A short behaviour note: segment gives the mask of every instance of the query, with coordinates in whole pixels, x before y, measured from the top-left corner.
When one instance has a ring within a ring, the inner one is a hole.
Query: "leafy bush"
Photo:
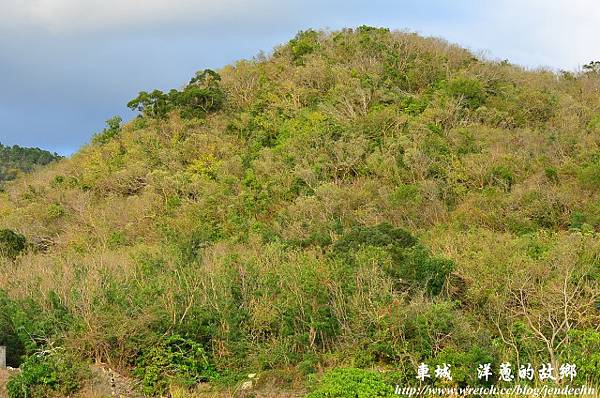
[[[497,186],[502,189],[506,191],[510,191],[514,182],[515,178],[513,172],[508,166],[504,165],[497,165],[492,168],[487,175],[486,178],[487,183],[492,186]]]
[[[290,40],[289,45],[290,50],[292,55],[292,59],[296,62],[300,62],[303,56],[311,53],[318,48],[319,43],[318,42],[319,33],[313,29],[305,31],[299,32],[294,39]]]
[[[386,223],[382,223],[374,226],[355,227],[349,232],[343,235],[333,246],[333,253],[344,256],[354,261],[354,256],[359,248],[371,246],[383,248],[390,253],[393,263],[384,269],[386,273],[395,278],[399,287],[408,288],[415,286],[423,288],[432,296],[440,293],[447,277],[454,268],[453,262],[446,259],[433,257],[426,248],[420,245],[416,239],[409,232]]]
[[[4,343],[8,347],[7,362],[14,366],[18,366],[25,355],[30,355],[40,350],[52,337],[68,327],[76,328],[78,324],[62,303],[54,291],[49,292],[45,300],[35,301],[30,298],[16,299],[10,298],[6,292],[0,289],[0,344]]]
[[[598,385],[600,382],[600,333],[596,330],[572,330],[569,334],[570,340],[564,355],[566,359],[576,364],[578,373],[578,380],[586,381],[592,385]]]
[[[2,256],[14,260],[19,254],[25,250],[26,246],[26,238],[22,235],[9,229],[0,229],[0,256]]]
[[[333,251],[339,253],[348,253],[356,250],[362,246],[388,247],[400,249],[412,247],[417,244],[417,240],[408,232],[399,228],[395,228],[391,225],[387,223],[382,223],[374,226],[365,226],[355,227],[349,232],[344,235],[334,244]]]
[[[452,374],[453,382],[462,387],[467,386],[488,385],[492,383],[492,379],[487,383],[483,380],[478,379],[477,374],[474,370],[479,364],[494,363],[495,359],[489,349],[478,346],[474,346],[467,349],[462,347],[459,349],[452,347],[445,347],[431,362],[431,366],[439,365],[441,366],[445,363],[450,364]]]
[[[121,129],[122,118],[119,116],[114,116],[106,121],[107,126],[102,132],[98,134],[93,137],[92,142],[101,144],[105,144],[115,137],[120,133]]]
[[[17,367],[20,363],[21,357],[25,352],[25,346],[18,331],[18,327],[13,318],[17,313],[16,303],[8,297],[5,291],[0,290],[0,345],[3,345],[7,347],[7,352],[6,361],[8,366]]]
[[[37,353],[28,357],[26,361],[20,366],[21,371],[10,378],[7,384],[8,398],[42,398],[59,393],[64,396],[69,395],[78,390],[85,379],[89,377],[89,370],[86,365],[80,362],[75,358],[65,354],[61,351],[55,350],[49,353]]]
[[[395,388],[390,384],[385,381],[383,375],[378,372],[354,368],[339,368],[328,372],[324,375],[316,389],[305,397],[308,398],[356,398],[395,397],[394,392]]]
[[[448,94],[460,100],[464,101],[465,106],[470,109],[476,109],[484,104],[486,97],[485,89],[480,81],[466,78],[459,78],[449,81],[446,89]]]
[[[163,339],[155,346],[141,353],[133,373],[142,380],[144,392],[150,395],[163,395],[171,383],[186,387],[190,387],[199,382],[212,380],[219,375],[216,371],[203,347],[195,342],[177,335],[172,335]]]
[[[554,167],[549,166],[544,169],[544,174],[548,181],[555,184],[559,183],[559,177],[557,169]]]
[[[593,160],[584,165],[578,172],[578,178],[581,185],[588,189],[596,189],[600,188],[600,157],[595,156]]]
[[[591,118],[591,119],[588,123],[587,127],[591,130],[594,130],[600,127],[600,114],[598,114]]]
[[[437,339],[441,336],[449,336],[457,329],[459,313],[454,302],[442,301],[424,307],[415,312],[410,313],[405,321],[404,332],[413,352],[417,355],[419,360],[432,357],[435,353],[435,348],[438,343]]]

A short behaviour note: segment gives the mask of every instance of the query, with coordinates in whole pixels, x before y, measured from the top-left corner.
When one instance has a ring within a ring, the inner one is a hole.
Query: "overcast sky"
[[[0,143],[11,145],[37,146],[64,154],[71,154],[103,128],[105,119],[117,114],[129,120],[133,115],[124,105],[141,90],[181,87],[198,69],[219,67],[241,58],[250,58],[262,50],[268,52],[276,45],[289,40],[297,31],[309,28],[329,28],[354,27],[362,24],[414,31],[430,36],[439,36],[494,58],[505,59],[531,68],[544,67],[573,70],[592,60],[600,60],[600,3],[593,0],[501,0],[492,1],[448,0],[374,0],[364,1],[342,0],[72,0],[0,0]]]

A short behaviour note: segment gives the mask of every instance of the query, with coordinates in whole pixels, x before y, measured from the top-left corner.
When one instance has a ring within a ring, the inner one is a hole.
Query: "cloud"
[[[506,54],[511,61],[530,66],[541,65],[556,68],[573,69],[592,60],[594,56],[600,57],[600,43],[597,39],[600,35],[600,9],[596,0],[555,0],[551,1],[535,0],[506,0],[492,3],[490,7],[483,7],[479,10],[480,30],[480,39],[496,52]]]
[[[280,8],[279,3],[274,0],[221,0],[217,1],[199,0],[3,0],[2,11],[0,15],[0,26],[11,29],[20,29],[27,28],[47,31],[58,34],[65,33],[103,31],[127,27],[128,29],[150,25],[157,25],[179,23],[211,23],[230,19],[237,16],[254,17],[269,15],[271,11]]]

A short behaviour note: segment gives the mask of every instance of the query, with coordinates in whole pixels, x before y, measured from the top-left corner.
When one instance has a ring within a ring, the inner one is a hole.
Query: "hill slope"
[[[0,244],[13,249],[0,266],[1,336],[9,342],[13,362],[36,368],[35,351],[59,346],[45,360],[50,369],[59,369],[73,359],[102,361],[139,378],[147,394],[162,394],[172,385],[191,387],[201,380],[228,387],[259,371],[259,383],[287,379],[288,389],[305,385],[309,375],[334,367],[384,368],[390,381],[413,385],[418,364],[452,364],[453,383],[477,385],[477,364],[491,362],[496,370],[501,362],[561,365],[569,360],[579,367],[578,381],[599,382],[600,265],[600,75],[592,68],[579,73],[530,71],[502,62],[487,61],[442,40],[363,26],[334,33],[305,31],[270,55],[199,73],[181,90],[142,93],[129,104],[141,116],[122,126],[117,118],[76,155],[12,183],[0,199],[0,226],[27,240],[26,246],[14,248],[12,235]],[[387,394],[390,387],[369,371],[349,370],[326,377],[314,396],[322,396],[340,380],[374,380],[371,386]],[[49,388],[67,393],[87,376],[73,369]]]

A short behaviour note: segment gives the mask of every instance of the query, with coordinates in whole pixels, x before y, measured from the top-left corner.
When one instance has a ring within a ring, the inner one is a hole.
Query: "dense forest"
[[[215,70],[203,70],[178,90],[142,92],[127,105],[140,114],[128,124],[115,117],[77,154],[11,182],[0,196],[0,339],[8,346],[9,364],[22,368],[7,383],[10,398],[73,394],[89,385],[91,364],[99,364],[137,383],[139,392],[151,396],[193,397],[224,396],[394,397],[394,385],[473,386],[501,383],[497,372],[501,363],[538,368],[549,365],[556,380],[524,380],[526,385],[566,384],[557,372],[565,362],[578,367],[572,385],[600,385],[600,71],[593,62],[580,71],[527,70],[506,61],[487,60],[439,39],[365,26],[333,32],[306,30],[271,53]],[[453,379],[416,378],[420,363],[432,367],[449,365]],[[488,381],[478,378],[478,364],[490,363],[494,372]]]
[[[0,143],[0,183],[15,179],[19,173],[26,172],[30,172],[37,166],[43,166],[61,158],[56,153],[52,153],[36,148],[25,148],[17,145],[11,146],[5,146]]]

